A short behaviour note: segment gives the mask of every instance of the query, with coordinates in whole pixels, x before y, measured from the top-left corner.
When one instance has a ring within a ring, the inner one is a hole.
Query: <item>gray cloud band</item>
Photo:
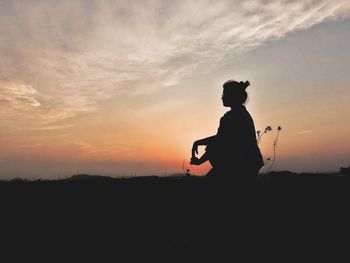
[[[307,28],[327,20],[348,17],[350,13],[350,4],[348,0],[340,1],[270,1],[266,4],[260,4],[256,1],[222,1],[214,2],[207,0],[196,3],[192,1],[146,1],[129,3],[131,1],[32,1],[6,0],[0,2],[0,33],[2,37],[0,43],[0,105],[9,105],[18,111],[24,110],[30,111],[49,122],[72,117],[80,113],[97,110],[102,101],[116,94],[120,90],[133,93],[152,93],[165,86],[175,86],[190,75],[219,63],[225,63],[225,59],[262,44],[267,40],[282,37],[290,32]],[[44,107],[45,111],[34,109]]]

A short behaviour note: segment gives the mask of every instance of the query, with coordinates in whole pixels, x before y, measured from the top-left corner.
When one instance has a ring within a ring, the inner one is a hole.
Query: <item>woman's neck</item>
[[[231,109],[231,110],[243,108],[245,106],[241,104],[236,104],[238,105],[234,105],[230,107]]]

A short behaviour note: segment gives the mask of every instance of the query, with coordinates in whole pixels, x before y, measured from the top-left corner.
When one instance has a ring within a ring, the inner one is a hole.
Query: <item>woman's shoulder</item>
[[[221,119],[221,123],[227,123],[229,126],[229,123],[236,126],[241,124],[244,125],[247,123],[251,123],[252,122],[252,118],[248,111],[247,111],[245,107],[241,107],[243,108],[234,109],[229,111],[225,113]]]
[[[226,112],[223,116],[223,118],[233,118],[245,116],[248,114],[249,114],[245,107],[246,106],[242,106],[242,107],[233,108],[229,111]]]

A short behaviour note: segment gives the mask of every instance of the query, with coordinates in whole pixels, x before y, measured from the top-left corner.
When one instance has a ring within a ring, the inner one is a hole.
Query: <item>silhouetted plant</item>
[[[189,176],[191,176],[190,169],[187,169],[185,166],[185,158],[182,163],[182,169],[184,173],[184,175],[188,177]]]
[[[269,163],[271,164],[269,166],[264,173],[268,173],[271,169],[275,162],[276,158],[276,151],[278,147],[278,142],[279,134],[282,129],[281,126],[278,126],[277,129],[277,133],[274,139],[273,140],[273,154],[272,161],[270,157],[267,158],[265,164],[264,164],[266,168]],[[261,143],[261,138],[262,140],[263,135],[271,131],[273,131],[272,127],[268,125],[264,130],[262,133],[259,129],[257,132],[257,142],[258,144]]]
[[[257,132],[257,137],[258,135],[257,141],[258,145],[260,143],[262,138],[264,134],[269,133],[267,132],[272,131],[272,127],[270,126],[266,126],[266,129],[265,127],[264,132],[261,132],[259,129]]]
[[[273,141],[273,156],[272,161],[268,169],[267,168],[267,172],[269,172],[274,164],[276,159],[276,151],[278,147],[278,140],[281,129],[282,130],[281,126],[278,126],[277,131],[277,133]]]

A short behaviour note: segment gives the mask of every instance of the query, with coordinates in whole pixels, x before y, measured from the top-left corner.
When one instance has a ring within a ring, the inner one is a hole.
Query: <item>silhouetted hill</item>
[[[64,180],[81,180],[85,181],[88,180],[103,181],[107,180],[111,180],[115,179],[109,176],[94,175],[84,174],[77,174],[75,175],[71,175],[73,176],[63,179]]]
[[[35,182],[47,182],[70,181],[87,181],[91,182],[106,181],[111,181],[115,182],[122,181],[124,182],[129,181],[148,181],[146,182],[161,180],[161,181],[186,180],[188,183],[188,180],[194,180],[197,178],[205,178],[205,176],[192,175],[188,177],[181,173],[177,173],[164,176],[153,175],[137,176],[123,176],[115,177],[99,175],[83,174],[76,174],[69,177],[64,178],[56,180],[42,179],[36,179]],[[274,178],[278,180],[285,178],[298,178],[302,180],[306,179],[306,177],[328,177],[341,176],[348,175],[350,168],[346,168],[342,167],[339,172],[321,173],[304,173],[306,172],[299,173],[288,171],[272,171],[267,174],[261,174],[257,180],[263,180],[268,181]],[[34,181],[26,179],[17,177],[9,180],[0,180],[0,182],[15,183],[29,183]]]

